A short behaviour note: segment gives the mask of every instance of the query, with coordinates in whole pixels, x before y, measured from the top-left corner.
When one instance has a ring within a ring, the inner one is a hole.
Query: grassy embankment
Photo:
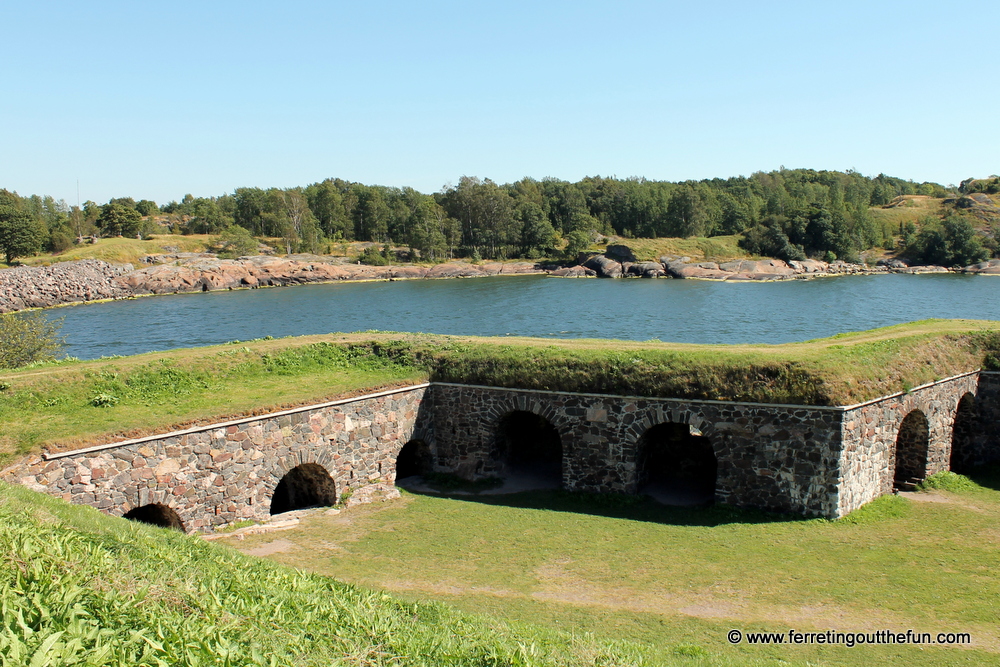
[[[781,664],[927,666],[998,664],[1000,660],[1000,632],[997,627],[1000,581],[994,576],[1000,565],[1000,470],[973,483],[944,485],[957,490],[884,497],[839,521],[794,518],[723,507],[692,509],[664,507],[648,499],[597,498],[557,491],[537,491],[505,496],[440,496],[411,494],[391,503],[351,508],[336,516],[311,515],[292,531],[228,541],[244,551],[363,586],[380,588],[413,600],[440,599],[460,609],[593,634],[600,639],[624,639],[646,645],[655,664],[666,664],[682,645],[687,653],[705,656],[705,665],[723,662]],[[731,646],[725,636],[732,627],[747,632],[903,631],[971,633],[973,646]]]
[[[241,414],[252,414],[426,380],[565,391],[822,405],[852,404],[981,367],[1000,367],[1000,323],[968,320],[929,320],[795,344],[722,346],[629,341],[451,337],[416,334],[365,333],[264,340],[84,362],[68,362],[0,374],[0,461],[43,448],[66,448],[119,436],[134,436]]]
[[[95,666],[172,665],[273,665],[427,665],[505,666],[510,665],[648,665],[641,649],[624,642],[595,641],[584,635],[469,615],[439,603],[413,603],[251,557],[195,537],[103,515],[93,508],[76,506],[20,488],[0,483],[0,610],[0,663],[7,665],[90,665]]]
[[[678,238],[630,238],[610,237],[607,244],[622,244],[628,246],[639,261],[657,261],[663,256],[689,257],[696,261],[715,261],[720,262],[751,258],[750,254],[738,246],[741,235],[731,235],[727,236]],[[604,247],[595,247],[594,249],[603,251]]]
[[[27,265],[48,265],[59,262],[87,259],[97,259],[112,263],[130,263],[137,265],[143,256],[172,252],[204,252],[207,246],[215,237],[207,235],[156,235],[152,240],[142,240],[126,238],[101,238],[96,244],[84,243],[58,254],[44,253],[30,257],[20,258],[20,262]],[[8,266],[1,262],[0,266]]]

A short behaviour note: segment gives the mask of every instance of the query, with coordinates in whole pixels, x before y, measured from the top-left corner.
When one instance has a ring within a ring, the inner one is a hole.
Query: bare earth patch
[[[244,553],[260,557],[266,557],[277,553],[290,552],[299,548],[295,543],[285,539],[278,539],[254,548],[246,549]]]

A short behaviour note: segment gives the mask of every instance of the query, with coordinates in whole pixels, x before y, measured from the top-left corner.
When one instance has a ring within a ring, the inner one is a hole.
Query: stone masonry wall
[[[914,410],[922,411],[928,422],[927,451],[926,465],[920,477],[925,477],[949,468],[951,451],[952,429],[959,401],[967,392],[978,398],[976,402],[986,409],[997,409],[996,397],[979,397],[980,373],[970,373],[926,386],[904,393],[849,407],[844,412],[843,449],[840,466],[842,470],[839,514],[843,515],[884,494],[892,492],[895,473],[896,443],[903,420]],[[978,432],[983,433],[989,430],[984,422]]]
[[[838,483],[841,440],[841,411],[835,408],[751,404],[715,401],[693,401],[547,392],[435,383],[431,388],[437,467],[470,478],[500,473],[503,465],[498,456],[497,435],[499,421],[511,411],[524,410],[544,416],[562,435],[564,488],[584,491],[633,493],[637,490],[638,441],[649,427],[666,422],[686,423],[710,439],[718,461],[717,502],[833,517],[838,515]]]
[[[3,471],[2,479],[62,497],[70,502],[91,505],[113,515],[122,515],[134,507],[160,502],[176,510],[188,528],[205,530],[242,519],[267,519],[273,489],[288,470],[302,463],[315,462],[326,468],[335,481],[339,498],[348,489],[358,498],[377,492],[394,493],[395,458],[403,445],[414,436],[433,441],[420,419],[426,385],[174,433],[140,439],[130,444],[89,452],[85,450],[49,460],[36,456]]]
[[[1000,433],[996,427],[1000,422],[1000,372],[980,371],[978,389],[975,402],[975,417],[976,425],[973,429],[973,435],[968,442],[964,443],[966,450],[963,463],[969,466],[981,465],[1000,461]]]
[[[1,472],[0,478],[118,515],[148,503],[163,503],[176,510],[189,529],[208,530],[241,519],[267,519],[273,491],[286,471],[302,463],[319,463],[334,477],[339,497],[349,490],[357,502],[378,493],[395,494],[395,462],[401,448],[408,440],[422,438],[433,451],[436,469],[469,478],[503,474],[497,429],[503,416],[522,409],[543,416],[561,433],[563,488],[592,492],[636,493],[641,437],[650,427],[667,422],[685,424],[710,440],[718,463],[716,500],[723,503],[837,518],[892,490],[896,442],[903,419],[917,409],[928,419],[925,476],[949,468],[953,427],[958,402],[968,393],[975,397],[974,436],[965,443],[975,464],[1000,459],[1000,440],[994,430],[1000,415],[1000,373],[967,374],[852,407],[816,407],[579,394],[435,383],[51,456],[29,458]]]

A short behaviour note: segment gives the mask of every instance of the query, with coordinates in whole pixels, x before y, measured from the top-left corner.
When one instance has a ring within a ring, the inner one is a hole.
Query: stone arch
[[[650,495],[666,504],[698,505],[714,502],[718,477],[718,459],[712,441],[701,431],[684,422],[664,421],[647,428],[637,440],[635,450],[636,488],[638,492]]]
[[[893,462],[893,479],[894,487],[898,489],[912,489],[915,483],[924,479],[926,474],[930,441],[930,430],[928,420],[924,412],[918,409],[912,409],[903,419],[900,424],[895,442]]]
[[[414,438],[409,440],[401,447],[394,460],[394,480],[397,481],[419,475],[425,475],[433,470],[433,452],[427,441],[422,438]]]
[[[187,532],[184,524],[177,512],[166,504],[160,503],[150,503],[131,509],[123,514],[123,518],[159,527],[176,529],[182,532]]]
[[[504,413],[494,424],[494,442],[491,455],[497,465],[497,469],[508,476],[517,476],[533,486],[562,486],[565,452],[563,435],[550,419],[532,410],[516,409]]]
[[[963,472],[968,470],[975,462],[974,440],[979,423],[978,407],[974,396],[970,391],[962,396],[957,405],[953,421],[949,470],[956,472]]]
[[[642,417],[635,420],[624,430],[626,442],[633,446],[637,447],[641,438],[651,428],[659,424],[668,422],[687,425],[693,435],[699,435],[711,439],[716,437],[714,424],[692,410],[683,408],[666,408],[662,406],[653,406]]]
[[[325,467],[317,463],[306,462],[291,468],[280,480],[271,496],[270,513],[272,515],[309,507],[335,505],[339,496],[336,483]]]

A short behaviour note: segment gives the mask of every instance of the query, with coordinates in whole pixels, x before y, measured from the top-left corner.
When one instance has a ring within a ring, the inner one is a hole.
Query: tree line
[[[880,224],[869,212],[869,207],[887,204],[900,195],[919,194],[941,197],[950,194],[941,184],[915,182],[886,176],[867,177],[855,172],[784,169],[731,178],[676,182],[653,181],[642,178],[587,177],[576,183],[550,178],[501,184],[468,176],[432,195],[414,189],[369,185],[333,178],[298,188],[242,188],[217,197],[186,197],[160,206],[151,201],[116,198],[103,205],[88,201],[80,208],[46,197],[23,197],[0,190],[0,220],[16,216],[28,247],[58,251],[89,234],[143,236],[155,230],[151,216],[168,217],[174,232],[216,234],[236,226],[258,237],[280,238],[286,252],[323,252],[332,242],[365,241],[412,248],[414,257],[431,261],[459,257],[498,259],[551,256],[560,253],[570,257],[587,248],[598,234],[632,237],[680,237],[743,234],[743,245],[751,252],[790,259],[807,256],[852,259],[858,251],[885,243],[899,231]]]

